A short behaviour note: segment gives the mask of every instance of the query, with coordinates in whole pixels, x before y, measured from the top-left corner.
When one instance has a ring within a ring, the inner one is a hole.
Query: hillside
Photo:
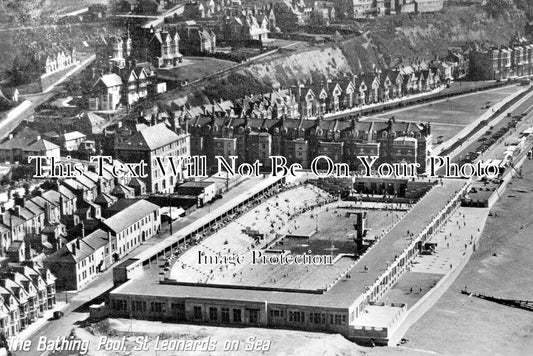
[[[13,25],[32,25],[38,23],[42,20],[48,22],[50,16],[54,16],[60,14],[85,8],[93,4],[109,4],[108,0],[0,0],[0,26],[8,28]]]
[[[523,12],[512,10],[501,10],[496,17],[489,16],[485,10],[478,6],[448,6],[441,13],[418,15],[403,15],[379,18],[375,22],[366,25],[365,29],[369,31],[369,36],[378,52],[384,54],[383,60],[386,64],[391,59],[385,54],[390,54],[391,58],[402,56],[407,57],[423,57],[431,59],[438,55],[445,55],[449,46],[461,46],[475,42],[480,44],[495,45],[507,44],[510,38],[516,31],[523,32],[527,20]]]
[[[446,55],[448,47],[470,45],[475,43],[489,45],[506,45],[516,31],[523,33],[526,21],[524,13],[518,10],[503,10],[495,17],[489,16],[485,10],[478,6],[447,6],[443,11],[433,14],[411,14],[383,17],[360,24],[363,34],[340,42],[321,45],[302,44],[281,50],[276,54],[251,63],[245,67],[222,78],[199,83],[193,88],[187,88],[165,95],[173,98],[189,96],[195,102],[203,101],[202,95],[212,98],[234,99],[245,94],[256,93],[260,90],[269,91],[270,87],[285,87],[294,85],[298,82],[305,82],[310,79],[321,80],[325,77],[337,77],[347,73],[371,72],[375,67],[386,68],[395,63],[402,57],[406,60],[418,58],[429,60]]]
[[[2,0],[0,3],[0,23],[30,23],[40,18],[43,9],[50,4],[50,0]]]

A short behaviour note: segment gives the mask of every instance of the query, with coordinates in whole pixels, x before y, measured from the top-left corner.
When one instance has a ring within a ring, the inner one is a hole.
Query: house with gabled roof
[[[396,70],[389,70],[386,72],[389,78],[391,84],[389,88],[389,98],[392,99],[401,97],[403,95],[402,88],[403,80],[400,71]]]
[[[109,252],[109,233],[101,229],[99,229],[88,235],[76,238],[63,246],[57,251],[48,256],[44,262],[45,266],[57,277],[56,285],[60,288],[67,290],[78,290],[82,288],[92,280],[110,264],[110,259],[105,260]]]
[[[300,117],[304,118],[308,118],[313,116],[316,114],[317,110],[316,106],[317,96],[314,91],[311,87],[300,84],[296,89],[295,87],[296,100],[299,104],[300,112]]]
[[[89,100],[89,110],[93,111],[116,110],[120,104],[121,100],[123,81],[115,72],[110,74],[105,74],[99,77],[93,85],[91,90],[91,94]]]
[[[6,337],[13,336],[19,333],[22,327],[20,318],[21,314],[20,305],[17,298],[10,290],[0,286],[0,306],[1,304],[0,312],[1,310],[0,318],[1,318],[3,327],[2,328],[4,333]]]
[[[332,83],[328,83],[327,87],[329,94],[327,98],[327,108],[328,112],[336,112],[340,110],[341,110],[341,103],[343,96],[344,92],[341,86],[338,82],[330,82]]]
[[[44,139],[39,135],[25,135],[19,133],[15,135],[11,134],[6,138],[0,142],[0,161],[7,162],[21,162],[28,163],[28,156],[43,156],[60,158],[60,147],[55,144]]]
[[[152,29],[144,33],[144,47],[142,53],[142,59],[152,63],[156,68],[171,68],[181,63],[183,57],[179,50],[180,50],[180,37],[177,31],[172,33],[168,31],[159,29]]]
[[[362,80],[364,81],[367,88],[366,102],[367,104],[374,103],[378,102],[380,98],[379,95],[380,82],[379,77],[377,73],[364,73],[362,76]]]
[[[101,116],[89,111],[88,111],[81,114],[77,123],[77,126],[80,131],[88,136],[101,134],[106,126],[110,122]]]
[[[38,51],[34,54],[34,59],[38,64],[42,74],[50,74],[65,69],[78,62],[76,48],[57,43],[55,44],[48,44],[42,49]]]
[[[355,87],[353,82],[350,78],[346,77],[340,79],[335,82],[340,88],[342,92],[340,99],[339,97],[340,105],[340,110],[351,108],[355,105]]]
[[[156,157],[173,157],[188,156],[190,153],[190,135],[186,133],[177,133],[171,130],[163,123],[161,123],[139,131],[123,142],[115,146],[115,153],[117,158],[127,163],[139,163],[142,159],[147,165],[147,177],[143,177],[147,184],[147,190],[150,192],[164,192],[168,193],[173,192],[176,184],[179,180],[184,178],[186,168],[184,164],[177,172],[173,172],[172,168],[167,159],[163,161],[163,167],[156,161]]]

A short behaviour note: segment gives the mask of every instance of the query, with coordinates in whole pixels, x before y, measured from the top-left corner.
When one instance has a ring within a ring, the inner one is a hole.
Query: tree
[[[485,6],[485,9],[487,13],[490,17],[496,18],[500,17],[503,13],[507,12],[510,8],[510,7],[509,3],[505,0],[489,0]]]
[[[310,15],[310,25],[313,26],[320,27],[324,27],[329,26],[329,23],[328,22],[320,12],[316,11],[312,11]]]
[[[273,10],[274,8],[274,14],[276,18],[276,26],[279,27],[282,32],[296,32],[298,29],[298,18],[287,5],[283,3],[279,3],[274,5]]]

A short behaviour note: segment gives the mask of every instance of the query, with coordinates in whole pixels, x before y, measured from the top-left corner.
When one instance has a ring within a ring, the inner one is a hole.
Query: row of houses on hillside
[[[166,83],[158,81],[156,77],[155,68],[149,63],[130,63],[125,67],[121,69],[115,68],[115,72],[109,72],[94,76],[90,85],[88,93],[88,98],[89,110],[94,111],[116,111],[120,106],[129,107],[140,100],[166,91]]]
[[[356,18],[390,15],[408,13],[419,13],[436,12],[442,10],[444,4],[444,0],[366,0],[352,0],[352,4],[353,16]]]
[[[215,31],[221,39],[230,42],[241,42],[258,41],[262,42],[268,39],[269,33],[276,31],[276,20],[273,7],[259,11],[256,9],[229,10],[225,12],[224,16],[220,19],[215,28]]]
[[[477,48],[471,51],[469,59],[470,65],[470,75],[473,80],[506,80],[513,77],[517,77],[533,75],[533,46],[527,39],[523,37],[517,32],[512,38],[508,46],[495,47],[483,49]]]
[[[448,82],[451,78],[446,76],[439,66],[433,66],[425,62],[421,62],[416,65],[403,66],[398,69],[380,71],[344,77],[337,79],[328,79],[318,82],[309,81],[289,88],[275,90],[270,93],[258,94],[251,94],[245,97],[230,102],[226,101],[215,102],[200,107],[180,106],[176,112],[185,119],[190,119],[203,114],[215,115],[219,114],[240,117],[259,118],[263,119],[298,118],[307,119],[358,107],[387,101],[409,95],[428,92],[437,88]]]
[[[44,48],[38,51],[33,55],[43,74],[48,74],[65,69],[79,62],[76,49],[77,48],[64,46],[60,44],[56,44]]]
[[[178,0],[118,0],[113,3],[113,11],[116,13],[128,13],[142,15],[156,15],[161,14],[179,4]]]

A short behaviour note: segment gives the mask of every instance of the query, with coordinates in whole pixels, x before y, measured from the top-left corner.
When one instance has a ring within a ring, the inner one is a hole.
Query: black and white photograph
[[[255,356],[449,356],[533,356],[533,46],[533,0],[0,0],[0,356]]]

